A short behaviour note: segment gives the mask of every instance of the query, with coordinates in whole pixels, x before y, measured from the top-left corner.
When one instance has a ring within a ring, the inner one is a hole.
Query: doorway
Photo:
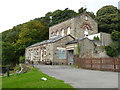
[[[72,50],[68,50],[68,65],[70,65],[74,64],[74,51]]]

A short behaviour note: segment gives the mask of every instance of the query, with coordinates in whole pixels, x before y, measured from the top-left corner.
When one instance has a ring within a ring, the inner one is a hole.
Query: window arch
[[[61,36],[64,36],[64,29],[62,29],[61,32]]]
[[[88,28],[86,26],[84,29],[84,35],[85,37],[88,36]]]
[[[68,27],[67,30],[67,35],[70,34],[70,27]]]
[[[85,16],[85,20],[87,21],[88,20],[88,16],[86,14]]]
[[[91,25],[87,22],[84,22],[81,26],[81,28],[85,29],[83,28],[87,27],[89,29],[87,30],[92,30],[92,29]]]
[[[56,32],[57,36],[59,35],[59,31]]]

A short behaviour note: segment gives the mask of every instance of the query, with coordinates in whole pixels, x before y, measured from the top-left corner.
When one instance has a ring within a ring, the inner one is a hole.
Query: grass
[[[64,83],[64,81],[56,79],[45,74],[39,71],[35,68],[26,73],[17,75],[12,75],[9,77],[2,77],[2,88],[74,88],[68,84]],[[48,79],[49,80],[44,81],[40,79],[43,77],[44,77]]]

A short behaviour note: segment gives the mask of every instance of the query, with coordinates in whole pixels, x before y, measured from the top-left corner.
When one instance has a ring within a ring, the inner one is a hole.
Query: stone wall
[[[92,41],[86,38],[87,39],[82,40],[79,42],[80,46],[80,58],[87,58],[85,57],[90,58],[109,58],[109,57],[106,53],[104,47],[99,44],[101,41]]]
[[[67,36],[66,36],[60,39],[53,43],[50,43],[36,46],[32,47],[26,48],[25,55],[25,60],[27,61],[31,61],[29,62],[34,61],[34,64],[39,64],[41,62],[50,62],[50,61],[54,63],[55,64],[66,64],[66,59],[59,59],[58,56],[58,49],[56,48],[65,48],[66,51],[66,44],[69,40],[70,41],[74,39],[69,35]]]
[[[50,27],[49,30],[49,39],[52,35],[50,34],[53,33],[56,35],[56,34],[58,31],[60,36],[60,34],[62,29],[64,29],[64,33],[66,33],[63,35],[67,35],[67,30],[69,26],[70,28],[70,33],[73,37],[78,38],[84,37],[84,30],[86,26],[89,30],[88,31],[89,35],[98,33],[98,27],[97,22],[88,15],[89,14],[83,13],[85,14],[80,15],[65,21]],[[87,21],[85,18],[87,15]]]
[[[67,35],[67,30],[69,26],[70,28],[71,29],[69,30],[74,31],[74,29],[73,24],[74,26],[73,22],[74,18],[72,18],[70,19],[65,21],[50,27],[49,30],[49,39],[52,35],[51,36],[52,31],[55,35],[58,31],[60,36],[61,32],[61,30],[64,29],[64,35]]]
[[[87,20],[85,20],[85,18],[86,14],[82,14],[84,15],[78,16],[75,18],[74,19],[74,30],[75,28],[74,32],[75,30],[75,35],[73,35],[77,38],[85,37],[84,36],[84,29],[86,25],[88,27],[89,26],[88,30],[89,28],[88,33],[89,35],[98,33],[98,27],[97,22],[88,15],[87,16]]]
[[[53,54],[53,60],[55,64],[67,64],[66,59],[60,59],[58,58],[58,49],[57,48],[64,48],[66,50],[66,44],[68,41],[72,41],[74,39],[71,36],[67,36],[55,42],[54,44],[54,48],[53,51],[54,51],[54,54]],[[66,51],[67,52],[67,51]],[[66,54],[67,54],[67,53]],[[67,56],[67,55],[66,55]]]
[[[51,47],[52,49],[52,45],[50,42],[49,44],[45,44],[33,47],[27,48],[26,47],[25,56],[25,60],[28,61],[33,61],[36,63],[34,64],[40,63],[40,62],[49,60],[50,61],[51,60],[52,52]],[[41,59],[41,57],[42,57],[42,58]]]
[[[102,45],[106,46],[110,44],[111,44],[112,41],[111,34],[100,32],[100,35],[101,39],[100,39],[102,43]]]

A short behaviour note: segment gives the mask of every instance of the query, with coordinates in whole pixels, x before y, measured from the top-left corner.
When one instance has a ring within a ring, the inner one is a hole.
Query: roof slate
[[[48,40],[47,40],[40,42],[36,43],[28,47],[26,48],[28,48],[40,45],[51,43],[53,43],[59,40],[68,36],[72,37],[74,40],[75,38],[70,35],[67,35],[63,37],[59,36],[57,38],[57,36],[53,38],[51,38]]]

